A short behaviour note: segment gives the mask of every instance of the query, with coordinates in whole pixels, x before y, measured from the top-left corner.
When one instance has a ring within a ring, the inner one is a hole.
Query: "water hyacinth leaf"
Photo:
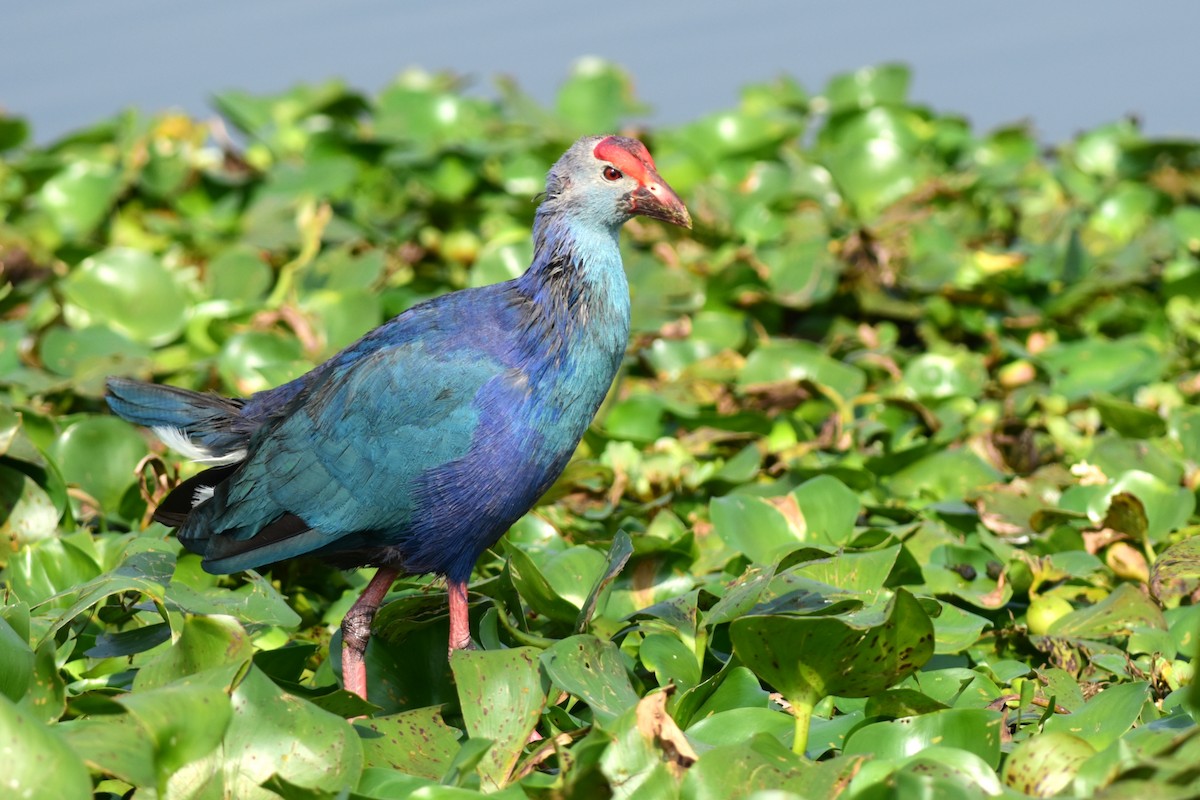
[[[1103,422],[1123,436],[1138,439],[1146,439],[1165,435],[1167,431],[1167,422],[1152,410],[1134,404],[1108,395],[1096,395],[1093,400]]]
[[[743,742],[759,733],[767,734],[784,745],[790,745],[794,734],[794,721],[788,715],[763,707],[731,708],[704,716],[690,725],[687,730],[688,739],[701,744],[717,747]]]
[[[1002,718],[999,712],[985,709],[951,708],[921,715],[901,718],[890,722],[873,723],[857,729],[847,740],[844,752],[848,754],[869,754],[877,758],[900,758],[923,750],[933,744],[966,750],[981,758],[993,769],[999,764]]]
[[[13,149],[24,143],[28,138],[30,130],[29,125],[23,118],[0,113],[0,152]]]
[[[509,568],[514,583],[522,597],[538,613],[563,622],[575,622],[580,612],[580,607],[586,598],[580,597],[580,605],[575,605],[560,595],[542,568],[550,556],[544,553],[546,560],[540,560],[520,546],[508,543],[506,547]],[[575,591],[582,591],[582,586],[575,584],[571,588]],[[603,562],[603,556],[595,552],[599,560]],[[589,575],[589,582],[583,586],[590,585],[593,575]],[[566,573],[569,565],[558,574]],[[584,556],[589,562],[590,556]],[[596,569],[596,575],[602,570]]]
[[[113,776],[135,786],[155,786],[157,781],[154,746],[151,736],[141,724],[128,714],[101,716],[74,720],[61,726],[60,730],[66,742],[87,766],[100,773]]]
[[[556,108],[560,121],[565,124],[576,134],[581,134],[619,129],[622,119],[643,112],[644,106],[635,99],[633,80],[625,71],[614,64],[589,56],[576,62],[569,79],[560,87],[556,101]]]
[[[458,752],[460,731],[450,726],[443,720],[440,707],[428,707],[394,715],[359,721],[356,725],[363,747],[365,768],[384,767],[436,781],[445,774],[447,766]]]
[[[789,494],[795,500],[804,521],[804,539],[815,543],[842,546],[848,544],[853,534],[860,509],[859,497],[837,478],[830,475],[820,475],[805,482]]]
[[[297,364],[301,358],[300,344],[293,338],[257,331],[248,331],[231,336],[223,346],[217,360],[217,367],[224,382],[243,396],[272,387],[273,383],[265,374],[269,370],[294,369],[299,373],[303,368]]]
[[[759,385],[783,382],[797,382],[805,380],[828,387],[844,398],[856,395],[862,391],[866,382],[866,375],[856,367],[847,365],[827,355],[816,346],[806,342],[788,341],[770,343],[756,348],[748,358],[738,381],[739,388],[745,389]]]
[[[133,426],[117,418],[93,416],[81,420],[66,428],[51,446],[50,454],[59,466],[67,482],[77,485],[107,511],[114,512],[119,508],[122,497],[135,480],[135,468],[146,453],[146,443]]]
[[[930,175],[930,167],[921,156],[927,127],[914,112],[903,108],[877,106],[863,111],[850,111],[832,118],[819,137],[819,148],[823,155],[823,162],[834,177],[842,194],[851,204],[861,219],[872,219],[887,206],[918,187]]]
[[[961,797],[963,792],[972,797],[997,796],[1002,794],[1002,785],[992,766],[973,752],[955,747],[935,744],[922,750],[897,764],[895,760],[885,759],[868,762],[855,780],[853,790],[857,796],[870,797],[879,796],[878,791],[894,783],[898,789],[906,779],[916,778],[929,779],[940,793],[930,793],[940,797]],[[892,795],[898,798],[908,796],[895,790]]]
[[[383,317],[381,301],[376,294],[359,291],[335,291],[323,290],[308,295],[302,304],[303,311],[312,316],[324,344],[323,353],[330,355],[348,345],[381,323]]]
[[[160,346],[176,339],[184,329],[189,299],[178,277],[155,256],[141,251],[125,248],[112,248],[86,259],[71,272],[62,287],[69,304],[63,311],[74,328],[81,328],[94,324],[101,324],[136,342],[153,346]]]
[[[450,658],[468,735],[473,739],[486,739],[493,742],[476,769],[485,786],[500,789],[509,782],[511,773],[538,720],[545,702],[547,688],[543,683],[539,668],[539,653],[533,648],[526,647],[499,651],[455,651]]]
[[[941,602],[941,613],[934,619],[935,641],[935,654],[947,654],[961,652],[977,641],[984,629],[992,625],[991,621],[987,618],[962,609],[951,603]]]
[[[91,658],[106,658],[128,656],[149,650],[171,638],[171,625],[165,621],[144,626],[111,633],[104,633],[96,637],[96,644],[84,653]]]
[[[152,352],[148,347],[134,342],[116,331],[104,325],[94,325],[78,330],[63,328],[52,328],[41,338],[39,355],[45,367],[59,375],[76,378],[80,383],[80,389],[99,391],[101,378],[106,375],[133,372],[144,366],[149,360]]]
[[[186,578],[172,580],[167,589],[167,599],[192,614],[226,614],[250,625],[273,625],[290,629],[300,625],[300,618],[276,588],[256,571],[245,573],[246,583],[233,590],[211,587],[195,587],[186,582]]]
[[[117,168],[109,164],[77,159],[67,164],[64,169],[46,181],[38,194],[38,199],[58,230],[68,239],[80,239],[91,233],[108,214],[121,187],[121,177]]]
[[[744,614],[754,607],[774,576],[775,572],[774,567],[754,565],[750,567],[740,576],[726,587],[722,598],[704,613],[703,622],[708,627],[731,621]]]
[[[1100,393],[1114,393],[1158,379],[1164,366],[1161,355],[1150,343],[1133,337],[1114,341],[1088,339],[1059,345],[1038,356],[1053,379],[1054,390],[1069,400],[1078,400]]]
[[[203,278],[208,297],[240,305],[257,302],[265,297],[270,288],[273,277],[271,269],[257,250],[246,246],[235,246],[223,250],[208,262],[204,269]]]
[[[580,634],[585,632],[595,612],[602,593],[608,588],[624,568],[633,552],[632,540],[624,530],[618,530],[614,537],[606,557],[604,572],[598,576],[581,608],[575,624],[575,631]]]
[[[723,800],[730,797],[747,796],[756,792],[769,790],[790,791],[799,796],[817,796],[805,794],[807,787],[804,779],[811,767],[771,736],[759,733],[752,733],[737,744],[716,747],[703,753],[684,778],[680,795],[683,800]]]
[[[962,500],[976,487],[993,483],[1003,477],[1001,472],[968,449],[939,450],[901,469],[890,477],[888,485],[892,492],[901,497],[920,498],[936,501]]]
[[[1044,728],[1046,732],[1066,733],[1082,739],[1098,751],[1103,750],[1124,734],[1138,719],[1149,694],[1148,684],[1139,682],[1110,686],[1087,701],[1083,708],[1068,715],[1056,715],[1047,720]]]
[[[57,608],[65,608],[73,602],[68,591],[99,576],[102,570],[93,557],[74,545],[57,538],[48,538],[22,549],[8,560],[4,573],[7,586],[18,599],[31,605],[45,604]]]
[[[891,547],[875,551],[840,553],[836,557],[816,559],[796,566],[780,574],[799,575],[854,594],[860,594],[871,597],[885,590],[884,585],[894,566],[901,550],[899,544]]]
[[[391,139],[412,141],[425,148],[465,141],[480,134],[489,114],[486,104],[451,91],[447,76],[431,76],[418,70],[412,70],[401,75],[398,80],[379,95],[375,124],[378,135]]]
[[[92,797],[92,782],[83,763],[52,729],[48,728],[27,711],[20,708],[7,698],[0,696],[0,757],[6,765],[3,783],[7,797],[28,798],[53,797],[57,800],[85,800]]]
[[[1059,505],[1065,510],[1086,512],[1091,519],[1098,523],[1107,517],[1113,499],[1123,494],[1129,494],[1137,498],[1144,510],[1146,519],[1145,535],[1153,542],[1159,542],[1169,534],[1186,524],[1194,510],[1196,501],[1194,494],[1183,487],[1169,485],[1156,475],[1134,468],[1117,475],[1111,483],[1073,486],[1064,491]]]
[[[8,542],[14,551],[22,546],[43,540],[53,535],[57,528],[59,512],[45,490],[26,474],[4,464],[0,464],[0,507],[8,510],[0,524],[0,539]]]
[[[166,585],[174,568],[175,556],[162,552],[146,551],[132,554],[114,569],[107,572],[78,587],[74,601],[50,627],[46,638],[50,637],[80,614],[107,597],[124,592],[139,592],[158,602],[164,599]]]
[[[930,713],[946,709],[946,705],[913,689],[897,688],[883,691],[868,698],[864,710],[865,716],[869,718],[877,717],[894,719]]]
[[[1153,563],[1150,584],[1152,595],[1166,608],[1175,608],[1187,600],[1193,605],[1200,601],[1200,536],[1193,536],[1175,543],[1159,554]]]
[[[0,617],[0,684],[0,694],[14,702],[19,702],[28,690],[33,677],[35,656],[26,639],[18,634],[6,620]]]
[[[779,141],[798,130],[794,124],[783,118],[750,113],[744,110],[730,110],[708,116],[690,124],[681,138],[680,144],[702,161],[708,162],[725,157],[751,153]]]
[[[1088,230],[1101,235],[1118,245],[1126,244],[1138,234],[1153,217],[1164,199],[1161,194],[1149,186],[1131,182],[1121,182],[1097,206],[1088,221]]]
[[[259,670],[251,668],[233,691],[231,701],[233,713],[219,751],[220,760],[215,769],[197,761],[199,775],[188,775],[188,779],[207,784],[208,790],[224,796],[239,797],[258,796],[257,787],[273,775],[304,788],[332,791],[357,781],[362,767],[362,748],[358,737],[344,720],[281,690]],[[185,680],[182,685],[203,685],[213,689],[226,685],[238,669],[218,668]]]
[[[917,600],[905,590],[898,590],[885,609],[870,609],[845,617],[768,615],[743,617],[731,623],[730,634],[736,656],[791,702],[798,723],[794,752],[803,753],[806,747],[808,719],[816,702],[825,696],[864,697],[888,688],[921,667],[933,654],[934,639],[932,623]]]
[[[1029,796],[1044,797],[1054,796],[1067,788],[1084,762],[1095,754],[1096,750],[1084,740],[1070,734],[1052,731],[1026,740],[1017,745],[1006,761],[1003,773],[1004,784]]]
[[[589,635],[576,635],[557,642],[541,654],[540,663],[553,684],[587,703],[597,721],[603,723],[609,722],[637,704],[638,696],[631,684],[623,658],[614,643]]]
[[[1094,605],[1074,611],[1059,618],[1049,627],[1049,635],[1054,636],[1099,639],[1128,634],[1132,627],[1145,627],[1166,631],[1167,624],[1159,607],[1131,584],[1123,582],[1109,595]]]
[[[67,699],[66,682],[59,668],[58,648],[53,640],[48,640],[41,643],[35,651],[34,670],[27,691],[19,703],[38,719],[48,723],[60,719],[67,709]]]
[[[783,305],[794,308],[807,308],[829,299],[835,291],[842,266],[829,250],[827,241],[817,240],[763,249],[758,256],[768,268],[768,283],[776,299]]]
[[[988,379],[983,356],[960,351],[951,355],[935,353],[922,354],[909,362],[904,371],[903,386],[914,398],[923,400],[953,397],[978,397]]]
[[[832,114],[851,109],[863,109],[878,105],[893,105],[903,103],[907,96],[911,78],[910,68],[902,64],[885,64],[836,75],[831,78],[823,94]]]
[[[736,495],[712,499],[710,509],[714,532],[732,551],[744,554],[753,562],[759,564],[769,564],[780,555],[799,546],[803,540],[800,534],[774,505],[760,498]]]
[[[141,691],[164,687],[182,678],[210,669],[249,661],[253,655],[253,647],[245,630],[233,618],[218,616],[187,616],[178,637],[167,650],[139,669],[134,681],[134,690]]]
[[[655,675],[660,686],[674,685],[680,689],[688,689],[700,682],[701,675],[701,665],[697,662],[695,654],[678,638],[669,634],[659,633],[651,633],[646,636],[639,649],[639,657],[643,665]]]
[[[192,684],[174,684],[123,695],[118,700],[149,735],[154,751],[155,766],[160,785],[181,767],[208,754],[220,744],[233,715],[228,694],[218,687]]]
[[[718,673],[693,689],[682,693],[672,712],[678,722],[686,727],[694,722],[724,711],[743,708],[767,708],[769,695],[761,686],[759,681],[752,671],[743,666],[732,666],[728,663]]]

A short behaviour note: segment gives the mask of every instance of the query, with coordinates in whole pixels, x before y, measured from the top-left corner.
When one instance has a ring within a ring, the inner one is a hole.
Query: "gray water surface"
[[[494,74],[510,74],[534,97],[547,104],[577,58],[593,54],[620,62],[636,76],[639,96],[654,109],[650,122],[680,123],[735,104],[740,86],[786,72],[817,92],[832,74],[886,61],[907,61],[914,69],[913,97],[943,111],[965,113],[979,130],[1030,118],[1045,141],[1061,141],[1081,130],[1134,114],[1150,134],[1200,136],[1200,3],[1190,0],[1133,3],[1116,0],[1013,0],[1005,3],[946,0],[810,2],[781,0],[548,3],[529,0],[420,3],[397,0],[208,0],[191,3],[144,0],[8,0],[0,12],[0,106],[33,121],[36,139],[43,142],[132,106],[151,112],[174,107],[205,115],[210,94],[228,88],[274,93],[298,82],[341,77],[356,88],[375,92],[406,67],[445,69],[470,76],[485,93]]]

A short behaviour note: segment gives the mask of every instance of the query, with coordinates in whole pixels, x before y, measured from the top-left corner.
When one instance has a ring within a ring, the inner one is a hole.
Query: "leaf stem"
[[[804,756],[807,746],[812,715],[815,704],[809,698],[789,700],[794,718],[794,739],[792,749],[797,755]]]

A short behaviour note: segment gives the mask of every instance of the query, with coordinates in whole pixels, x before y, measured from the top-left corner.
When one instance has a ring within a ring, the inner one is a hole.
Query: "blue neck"
[[[569,395],[564,400],[594,400],[597,406],[614,378],[627,346],[630,320],[629,290],[618,246],[619,226],[610,226],[545,208],[539,210],[534,228],[535,255],[531,266],[515,283],[529,305],[526,351],[533,370],[559,362],[565,369],[551,369],[557,389]]]

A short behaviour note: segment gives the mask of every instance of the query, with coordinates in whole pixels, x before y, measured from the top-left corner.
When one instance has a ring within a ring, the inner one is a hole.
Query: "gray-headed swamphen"
[[[630,320],[629,294],[618,246],[619,228],[637,214],[690,228],[691,220],[683,203],[661,177],[642,142],[618,136],[593,136],[577,140],[548,172],[545,196],[535,214],[533,262],[522,276],[504,283],[450,293],[420,304],[375,329],[299,379],[241,400],[117,378],[108,380],[108,404],[122,418],[153,429],[165,444],[210,468],[181,483],[158,505],[153,518],[175,528],[184,547],[202,556],[205,571],[226,574],[308,554],[342,567],[376,566],[379,570],[343,620],[343,679],[347,689],[366,698],[365,650],[375,612],[398,574],[444,574],[449,592],[450,651],[471,646],[466,585],[477,558],[527,512],[563,471],[614,379],[627,345]]]

